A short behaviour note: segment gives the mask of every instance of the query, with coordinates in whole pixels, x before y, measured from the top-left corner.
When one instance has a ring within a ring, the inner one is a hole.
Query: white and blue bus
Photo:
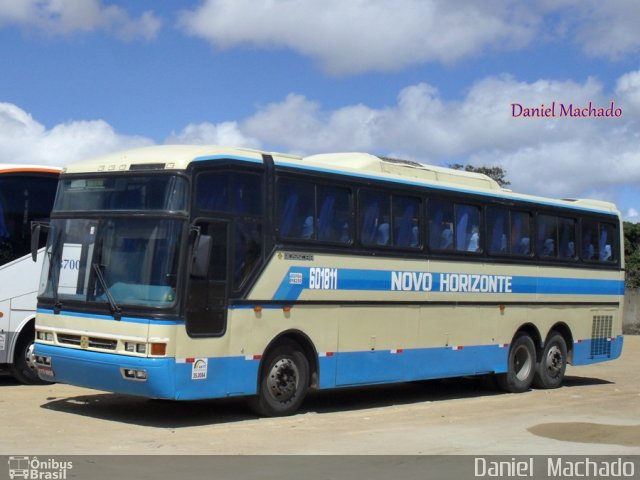
[[[38,287],[43,257],[42,253],[38,255],[36,265],[31,261],[30,248],[30,226],[32,221],[47,220],[53,204],[60,169],[44,166],[0,164],[0,366],[4,371],[8,370],[15,378],[23,383],[41,383],[33,359],[34,328]],[[44,248],[44,244],[36,245],[36,250],[40,247]]]
[[[587,200],[556,200],[511,193],[486,176],[359,153],[327,154],[301,157],[214,146],[157,146],[115,154],[68,166],[63,171],[52,215],[38,300],[36,362],[42,379],[139,396],[180,400],[243,396],[263,415],[287,415],[297,410],[309,390],[463,376],[492,374],[507,392],[560,387],[567,363],[579,365],[612,360],[621,354],[623,339],[621,332],[624,269],[620,215],[612,204]]]

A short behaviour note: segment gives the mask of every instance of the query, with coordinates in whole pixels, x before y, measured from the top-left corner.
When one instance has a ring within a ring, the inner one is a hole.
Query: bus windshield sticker
[[[80,265],[82,250],[82,244],[69,244],[65,243],[63,248],[58,287],[58,294],[76,294],[79,274],[80,270]]]

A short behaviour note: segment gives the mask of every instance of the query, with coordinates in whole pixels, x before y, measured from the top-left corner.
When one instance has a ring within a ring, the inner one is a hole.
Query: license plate
[[[54,372],[52,367],[51,366],[37,365],[37,369],[38,373],[41,377],[48,377],[53,378],[54,376]]]

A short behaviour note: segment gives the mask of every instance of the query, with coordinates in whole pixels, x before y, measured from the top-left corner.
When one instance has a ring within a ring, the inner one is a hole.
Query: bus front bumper
[[[201,358],[194,359],[156,358],[137,357],[84,350],[36,343],[35,356],[40,377],[45,380],[105,391],[152,398],[180,400],[191,400],[248,395],[254,395],[257,390],[257,380],[259,361],[252,358],[238,357]]]

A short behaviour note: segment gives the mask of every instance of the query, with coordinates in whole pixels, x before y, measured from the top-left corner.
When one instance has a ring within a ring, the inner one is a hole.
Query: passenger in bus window
[[[419,232],[418,219],[414,219],[413,222],[414,224],[412,228],[412,237],[410,246],[413,247],[417,247],[419,244]]]
[[[569,241],[571,242],[568,242],[566,253],[566,258],[570,258],[568,259],[574,258],[575,254],[575,246],[573,241]]]
[[[473,225],[475,226],[472,227],[472,232],[469,241],[468,248],[467,250],[471,252],[475,252],[479,251],[479,231],[478,226]]]
[[[382,222],[378,226],[376,238],[376,245],[389,245],[390,231],[389,218],[386,216],[384,216]]]
[[[442,227],[441,234],[441,238],[440,249],[448,249],[452,248],[453,244],[453,235],[451,226],[448,222],[443,222]]]
[[[350,235],[350,225],[348,219],[345,219],[340,222],[342,226],[341,229],[341,235],[339,241],[342,243],[347,243],[351,240]]]
[[[304,220],[301,230],[301,239],[311,239],[313,235],[314,229],[314,222],[313,215],[307,215]]]
[[[587,259],[591,260],[595,259],[595,248],[593,244],[589,244],[587,248]]]

